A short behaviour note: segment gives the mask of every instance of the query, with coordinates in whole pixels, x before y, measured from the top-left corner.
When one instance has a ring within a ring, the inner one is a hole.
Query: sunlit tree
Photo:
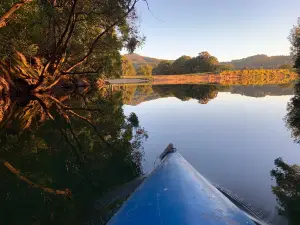
[[[300,18],[299,18],[297,23],[292,29],[290,33],[289,39],[291,43],[291,55],[293,56],[294,62],[294,67],[298,69],[300,68]]]

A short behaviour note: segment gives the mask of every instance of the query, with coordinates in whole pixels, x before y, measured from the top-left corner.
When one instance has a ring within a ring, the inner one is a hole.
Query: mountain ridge
[[[220,62],[220,64],[232,64],[236,70],[237,69],[249,68],[251,69],[260,68],[262,67],[266,69],[273,69],[285,64],[292,65],[293,65],[293,61],[292,56],[287,55],[283,55],[269,56],[265,54],[258,54],[256,55],[250,56],[240,59],[235,59],[230,61]],[[125,54],[124,56],[133,63],[134,67],[137,68],[142,65],[144,64],[148,64],[154,67],[160,62],[163,61],[168,61],[172,62],[175,60],[162,59],[154,58],[133,53],[134,54]]]

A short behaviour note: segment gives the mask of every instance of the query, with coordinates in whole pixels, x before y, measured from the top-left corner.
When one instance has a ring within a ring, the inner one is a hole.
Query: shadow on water
[[[272,85],[265,88],[253,86],[221,86],[208,84],[205,85],[125,86],[113,89],[107,86],[102,86],[99,90],[87,89],[56,89],[49,93],[37,94],[28,98],[1,98],[0,146],[1,162],[0,176],[2,181],[0,186],[1,192],[1,198],[5,204],[0,205],[1,218],[0,222],[4,224],[105,224],[127,198],[144,179],[141,164],[143,159],[142,148],[143,141],[147,138],[147,133],[140,125],[136,115],[125,116],[122,108],[123,104],[138,104],[144,101],[173,96],[184,101],[196,98],[201,104],[206,104],[216,98],[219,92],[232,92],[250,96],[260,97],[264,95],[283,95],[292,93],[289,85],[280,86]],[[278,213],[288,218],[292,225],[299,223],[299,191],[300,173],[297,165],[287,165],[282,159],[275,160],[276,169],[271,171],[271,176],[276,179],[276,184],[272,189],[277,198],[279,206]],[[295,141],[299,142],[299,118],[300,113],[299,94],[299,84],[295,84],[295,95],[289,104],[286,119],[287,125],[291,130]],[[231,198],[230,192],[222,188],[224,194],[242,208],[264,220],[263,212],[248,207],[246,201],[241,201],[237,198]]]
[[[83,94],[75,92],[64,96],[46,95],[40,95],[25,101],[9,101],[2,98],[1,107],[1,118],[0,147],[1,163],[0,172],[1,182],[0,186],[1,192],[0,220],[1,224],[82,224],[96,218],[99,224],[105,224],[113,212],[118,208],[120,203],[108,204],[99,212],[94,214],[94,205],[96,200],[113,188],[133,180],[143,174],[141,166],[142,154],[142,143],[147,137],[146,131],[139,126],[139,121],[135,114],[126,117],[123,112],[120,92],[103,95],[103,92],[94,90]]]

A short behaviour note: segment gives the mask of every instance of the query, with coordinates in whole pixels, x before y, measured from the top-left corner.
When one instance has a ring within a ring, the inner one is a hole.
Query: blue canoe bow
[[[154,170],[123,205],[113,218],[109,221],[108,225],[253,225],[258,224],[253,222],[250,217],[235,205],[192,167],[179,153],[175,151],[172,145],[168,145],[170,146],[164,151],[160,157],[162,161],[158,167]]]

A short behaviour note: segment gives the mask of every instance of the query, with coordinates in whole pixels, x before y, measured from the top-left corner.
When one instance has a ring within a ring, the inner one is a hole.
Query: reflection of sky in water
[[[271,191],[272,180],[269,172],[275,167],[274,160],[280,156],[288,163],[300,163],[300,147],[293,142],[283,120],[286,114],[286,108],[291,96],[282,96],[258,98],[249,97],[227,93],[218,93],[218,97],[212,100],[206,105],[199,104],[197,100],[184,101],[174,98],[165,98],[142,103],[137,106],[124,106],[125,113],[135,112],[139,118],[141,124],[149,133],[149,138],[145,145],[145,171],[150,172],[154,167],[154,161],[169,143],[173,143],[182,155],[200,172],[212,182],[229,189],[243,197],[249,202],[262,208],[272,214],[276,215],[275,207],[276,201]]]

